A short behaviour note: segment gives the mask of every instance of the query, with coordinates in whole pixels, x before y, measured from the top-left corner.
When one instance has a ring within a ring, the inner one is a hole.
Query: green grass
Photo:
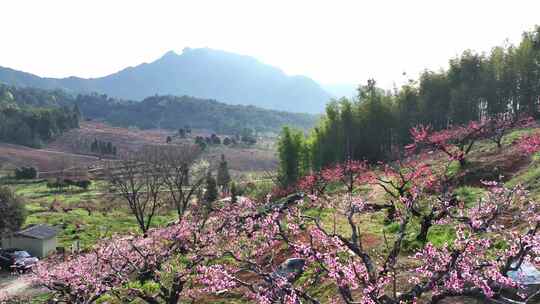
[[[67,189],[63,192],[59,193],[48,188],[45,181],[11,181],[9,185],[24,202],[28,213],[25,225],[44,223],[60,228],[58,238],[59,246],[70,248],[75,241],[79,241],[81,248],[88,248],[92,246],[99,240],[117,234],[136,233],[140,231],[135,218],[124,205],[116,201],[106,201],[108,197],[101,195],[105,190],[103,182],[94,183],[87,191],[75,188]],[[119,204],[110,213],[104,213],[94,210],[90,215],[86,210],[79,208],[77,204],[82,202],[104,203]],[[163,226],[175,218],[175,214],[171,212],[164,214],[158,214],[152,221],[152,227]],[[54,201],[58,202],[62,207],[73,209],[65,213],[63,210],[51,211],[48,207]]]
[[[448,225],[435,225],[429,230],[427,238],[429,243],[430,242],[434,245],[438,247],[448,244],[452,243],[455,239],[456,236],[454,228]]]
[[[63,203],[77,203],[84,199],[90,199],[98,197],[101,193],[105,191],[103,182],[95,182],[90,186],[88,190],[79,189],[74,187],[65,189],[61,192],[58,192],[54,189],[47,188],[47,183],[44,181],[27,182],[23,181],[21,182],[11,183],[10,185],[14,190],[16,194],[27,200],[39,200],[45,202],[51,202],[54,200],[60,201]]]
[[[305,214],[309,216],[321,219],[322,226],[328,231],[334,232],[334,228],[337,233],[350,236],[352,232],[346,217],[342,216],[334,217],[334,210],[330,208],[326,208],[322,210],[314,209],[306,210]],[[356,222],[359,226],[361,233],[375,235],[382,238],[385,216],[385,212],[378,212],[374,213],[368,213],[357,215]]]
[[[329,300],[337,294],[338,290],[337,286],[330,282],[323,282],[323,283],[316,285],[311,284],[311,287],[307,291],[310,295],[314,297],[323,300],[322,304],[326,302],[324,300]],[[296,283],[297,286],[302,286],[306,284],[306,278],[312,277],[314,270],[310,269],[307,269],[304,274],[300,277]]]
[[[522,136],[527,135],[536,130],[537,129],[529,128],[523,128],[525,129],[521,129],[513,131],[504,136],[502,143],[503,146],[511,145],[514,142],[522,137]]]
[[[484,189],[477,187],[467,186],[463,186],[458,188],[453,193],[457,195],[457,196],[459,200],[465,202],[466,206],[470,206],[477,202],[481,197],[485,195],[486,191]]]
[[[509,187],[513,187],[519,185],[523,185],[530,193],[533,199],[540,199],[540,154],[538,153],[532,157],[532,161],[526,169],[518,173],[505,183],[505,186]]]
[[[447,244],[451,244],[455,239],[455,230],[449,225],[433,225],[429,230],[427,236],[427,242],[432,244],[438,248]],[[414,252],[425,245],[417,239],[420,229],[420,223],[416,220],[412,220],[408,226],[402,244],[404,253],[409,253]],[[394,238],[399,229],[399,223],[393,223],[388,225],[386,231],[391,233],[392,240]]]
[[[452,161],[448,167],[447,170],[446,175],[448,178],[452,178],[456,176],[458,176],[457,175],[461,169],[460,163],[457,161]]]
[[[137,223],[134,217],[125,212],[117,211],[104,215],[96,211],[90,215],[84,210],[78,209],[68,212],[44,212],[31,214],[26,221],[26,225],[33,224],[44,223],[61,228],[60,232],[58,236],[59,245],[69,248],[74,241],[79,240],[82,248],[88,248],[95,244],[99,239],[109,237],[115,234],[138,233],[139,231]],[[169,215],[160,215],[155,217],[152,222],[153,227],[162,226],[174,219],[174,214]]]

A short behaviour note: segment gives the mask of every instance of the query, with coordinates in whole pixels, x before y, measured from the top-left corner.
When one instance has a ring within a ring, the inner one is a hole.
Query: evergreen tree
[[[236,204],[238,199],[239,191],[238,187],[235,182],[232,182],[231,184],[230,191],[231,199],[231,203]]]
[[[216,181],[211,172],[212,171],[209,171],[206,178],[206,190],[204,194],[204,201],[207,203],[211,203],[217,200],[218,196],[217,182]]]
[[[301,131],[292,129],[288,127],[284,127],[280,136],[278,143],[278,150],[280,162],[279,173],[279,179],[283,187],[285,187],[294,185],[300,177],[304,175],[307,171],[309,160],[307,156],[308,155],[304,136]]]
[[[228,192],[228,187],[231,180],[230,174],[228,168],[228,164],[225,158],[225,154],[222,154],[217,173],[217,185],[221,188],[223,192]]]
[[[186,130],[184,128],[180,128],[178,132],[178,133],[180,137],[181,138],[185,138],[186,136]]]
[[[73,127],[75,128],[79,128],[79,123],[82,117],[82,114],[78,105],[79,104],[75,104],[72,111],[73,113]]]
[[[219,145],[221,144],[221,140],[216,134],[212,134],[210,140],[211,138],[211,144],[215,145]]]
[[[97,139],[94,139],[94,140],[91,145],[91,152],[97,153],[98,151],[99,153],[99,147]]]

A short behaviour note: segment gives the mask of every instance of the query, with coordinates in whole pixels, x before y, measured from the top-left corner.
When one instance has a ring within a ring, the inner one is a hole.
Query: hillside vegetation
[[[149,97],[140,102],[110,98],[106,95],[93,94],[85,95],[72,95],[60,90],[51,91],[33,88],[24,88],[0,85],[0,100],[23,107],[49,107],[58,108],[67,107],[72,108],[77,105],[85,119],[101,120],[117,126],[130,127],[136,127],[144,129],[161,128],[176,130],[188,126],[192,128],[209,130],[213,132],[229,134],[237,134],[246,128],[261,132],[278,132],[283,125],[289,125],[304,129],[312,127],[316,121],[316,116],[310,115],[268,110],[252,106],[230,105],[211,100],[185,96],[155,96]]]
[[[4,90],[0,87],[0,142],[5,142],[19,144],[34,147],[39,147],[70,129],[78,128],[81,114],[76,105],[61,107],[41,107],[40,103],[32,104],[19,104],[16,100],[19,96],[15,97],[10,91]]]
[[[489,54],[477,53],[469,50],[457,57],[450,60],[448,69],[437,71],[426,71],[417,79],[411,79],[409,83],[392,92],[385,92],[376,87],[376,80],[369,80],[367,85],[361,87],[357,98],[343,98],[330,103],[323,118],[307,137],[301,136],[281,136],[285,138],[295,138],[296,143],[289,140],[290,145],[297,146],[297,164],[291,165],[301,171],[311,168],[316,170],[351,159],[358,160],[367,160],[373,163],[379,161],[397,159],[403,156],[403,147],[411,143],[410,129],[419,125],[429,126],[432,130],[443,130],[461,126],[467,126],[472,120],[482,124],[489,120],[497,120],[504,116],[511,123],[515,123],[522,117],[540,118],[540,26],[532,30],[524,33],[518,45],[495,46]]]
[[[223,134],[237,134],[246,127],[259,132],[277,132],[283,125],[292,125],[302,129],[306,129],[314,125],[316,117],[308,114],[300,114],[276,111],[266,110],[252,106],[228,105],[212,100],[207,100],[184,96],[180,97],[174,96],[155,96],[146,98],[140,102],[134,102],[130,101],[120,102],[110,99],[105,96],[90,95],[78,95],[76,102],[86,117],[103,120],[114,125],[129,127],[133,126],[145,129],[157,128],[176,129],[182,128],[187,125],[196,129],[204,129]]]

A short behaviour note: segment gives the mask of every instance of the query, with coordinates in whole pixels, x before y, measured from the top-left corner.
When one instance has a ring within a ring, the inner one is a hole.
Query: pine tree
[[[91,149],[90,150],[95,153],[98,152],[98,143],[97,139],[94,139],[94,140],[91,145]]]
[[[181,138],[185,138],[186,136],[186,130],[184,128],[180,128],[178,132],[178,133],[180,137]]]
[[[228,192],[228,187],[231,179],[230,174],[228,168],[228,164],[225,158],[224,154],[221,155],[221,160],[219,164],[217,175],[217,185],[220,186],[223,192]]]
[[[82,118],[82,115],[79,107],[78,104],[75,104],[72,111],[73,112],[73,116],[72,127],[74,128],[78,128],[80,127],[79,123],[81,118]]]
[[[206,178],[206,191],[204,194],[204,201],[207,203],[211,203],[218,199],[218,194],[217,183],[210,170]]]
[[[231,201],[232,204],[236,204],[238,199],[239,191],[239,190],[235,182],[232,182],[231,185],[230,189]]]

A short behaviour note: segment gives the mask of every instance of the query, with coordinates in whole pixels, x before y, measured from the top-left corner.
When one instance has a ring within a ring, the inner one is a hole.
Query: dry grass
[[[167,136],[173,136],[176,131],[168,130],[144,130],[114,127],[98,122],[82,122],[80,129],[73,129],[59,137],[44,149],[35,149],[17,145],[5,144],[0,144],[0,163],[4,169],[11,169],[22,166],[34,166],[40,171],[55,171],[73,167],[90,168],[99,165],[101,157],[91,154],[80,147],[82,142],[91,142],[95,139],[111,143],[118,148],[119,153],[134,151],[145,145],[165,145]],[[274,140],[265,138],[258,144],[252,147],[236,146],[238,147],[216,146],[211,147],[202,155],[216,168],[222,153],[228,161],[230,170],[236,175],[255,172],[260,174],[277,169],[278,162],[274,148]],[[192,142],[194,139],[175,139],[173,143]],[[208,135],[203,131],[194,131],[192,137],[199,135]]]
[[[0,164],[4,164],[4,169],[8,169],[23,166],[34,166],[40,171],[53,171],[71,167],[75,165],[80,166],[90,166],[100,160],[97,157],[69,153],[58,151],[54,151],[43,149],[35,149],[17,145],[0,143]]]

